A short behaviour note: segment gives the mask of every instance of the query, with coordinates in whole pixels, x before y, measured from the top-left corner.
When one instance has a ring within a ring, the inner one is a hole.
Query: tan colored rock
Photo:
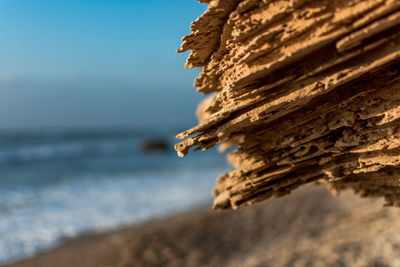
[[[223,149],[234,146],[238,148],[227,157],[236,168],[219,177],[214,192],[215,198],[214,209],[237,208],[272,197],[279,197],[306,183],[324,182],[330,190],[336,192],[349,187],[361,195],[384,197],[388,205],[400,205],[400,0],[323,0],[319,1],[301,0],[208,0],[209,9],[192,25],[193,33],[185,37],[180,52],[191,50],[186,67],[202,67],[202,71],[195,84],[200,92],[213,95],[202,103],[198,110],[199,125],[178,135],[179,139],[187,139],[176,145],[179,156],[186,155],[191,147],[206,149],[221,143]]]

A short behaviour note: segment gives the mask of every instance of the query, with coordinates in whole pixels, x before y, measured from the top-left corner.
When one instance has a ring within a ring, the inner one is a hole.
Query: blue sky
[[[139,127],[169,120],[176,124],[192,122],[196,102],[200,99],[192,86],[193,78],[197,76],[198,70],[186,70],[182,67],[188,54],[178,54],[174,51],[179,47],[181,37],[189,33],[190,22],[195,19],[205,10],[205,6],[198,3],[194,0],[47,0],[1,0],[0,7],[0,128],[19,128],[32,127],[36,128],[57,127]]]

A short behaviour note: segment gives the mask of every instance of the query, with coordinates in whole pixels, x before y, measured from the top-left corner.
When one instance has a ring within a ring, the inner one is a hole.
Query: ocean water
[[[141,142],[153,134],[145,131],[40,131],[0,132],[0,264],[31,256],[42,250],[50,248],[60,243],[64,240],[84,233],[108,230],[181,210],[200,203],[211,200],[211,192],[217,176],[229,169],[223,156],[211,151],[193,153],[182,159],[177,157],[173,151],[162,153],[143,153],[138,148]],[[174,131],[167,131],[160,136],[167,136],[172,144],[176,141],[172,138]]]

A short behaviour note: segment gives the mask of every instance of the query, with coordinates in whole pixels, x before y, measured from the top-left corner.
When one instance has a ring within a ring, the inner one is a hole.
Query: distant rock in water
[[[152,139],[148,139],[142,140],[139,146],[140,151],[145,153],[162,152],[166,152],[170,151],[171,147],[171,145],[167,139],[158,138],[154,138]]]
[[[224,148],[237,147],[228,157],[234,169],[218,178],[215,190],[214,209],[237,208],[273,197],[280,197],[307,183],[324,183],[334,193],[349,187],[362,196],[384,197],[388,205],[400,205],[400,0],[355,0],[341,1],[323,0],[319,1],[301,0],[273,1],[251,0],[199,0],[208,5],[208,10],[191,25],[192,33],[184,38],[179,52],[191,51],[185,67],[202,67],[202,72],[195,82],[198,91],[211,96],[202,102],[198,110],[199,125],[178,135],[178,139],[186,139],[175,146],[179,156],[185,156],[191,147],[201,150],[209,149],[217,144],[223,144]]]

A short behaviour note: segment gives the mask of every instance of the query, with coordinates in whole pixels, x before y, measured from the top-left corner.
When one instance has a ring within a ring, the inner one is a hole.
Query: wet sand
[[[80,266],[85,267],[126,266],[366,266],[400,266],[400,208],[382,208],[383,201],[374,199],[362,199],[345,190],[339,197],[332,196],[323,185],[304,187],[281,199],[274,199],[235,211],[213,211],[207,206],[199,207],[190,211],[151,221],[138,225],[111,232],[80,237],[50,251],[40,254],[33,258],[8,265],[15,267],[41,266],[62,267]]]

